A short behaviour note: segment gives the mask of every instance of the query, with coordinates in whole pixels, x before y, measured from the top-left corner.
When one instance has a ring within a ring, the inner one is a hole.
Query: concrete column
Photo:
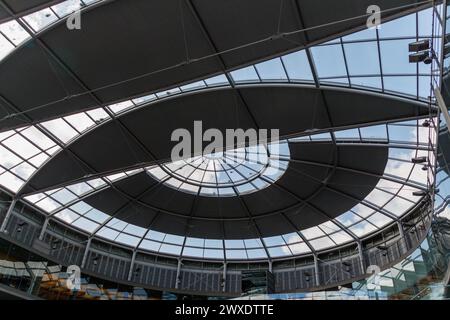
[[[6,214],[4,219],[0,228],[0,232],[5,232],[8,222],[12,214],[12,213],[17,201],[16,199],[12,199],[12,200]]]
[[[226,290],[226,280],[227,276],[226,278],[227,267],[227,263],[225,262],[223,265],[222,284],[221,282],[222,287],[222,291],[225,292]]]
[[[132,256],[130,266],[128,277],[128,281],[133,281],[133,272],[135,260],[137,252],[138,251],[134,250]]]
[[[89,238],[86,246],[82,261],[81,266],[81,268],[84,268],[85,266],[88,254],[88,252],[89,252],[92,239],[93,238]]]
[[[405,253],[408,249],[407,244],[407,240],[405,236],[403,226],[401,221],[397,221],[397,226],[399,231],[399,235],[401,238],[401,243],[404,249],[404,252],[402,252],[402,254]]]
[[[363,274],[367,271],[366,270],[364,259],[363,246],[361,241],[358,241],[357,246],[358,244],[358,250],[360,262],[360,266]]]
[[[440,109],[440,110],[444,117],[445,122],[446,122],[447,129],[450,133],[450,116],[439,88],[435,88],[434,91],[434,92],[436,99],[437,104]]]
[[[182,260],[180,259],[178,259],[178,263],[176,276],[176,280],[175,289],[179,289],[180,277],[181,272]]]
[[[272,260],[270,260],[268,261],[269,267],[269,272],[271,272],[272,274],[273,269],[273,265]]]
[[[44,237],[44,235],[48,226],[48,224],[50,219],[51,218],[47,217],[46,218],[43,225],[39,236],[39,240],[42,241]]]
[[[319,264],[319,260],[316,254],[313,255],[314,259],[314,270],[316,286],[320,285],[320,277]]]

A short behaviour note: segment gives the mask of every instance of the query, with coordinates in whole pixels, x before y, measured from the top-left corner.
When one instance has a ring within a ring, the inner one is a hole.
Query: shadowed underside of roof
[[[428,114],[428,107],[408,101],[404,101],[380,96],[347,91],[306,88],[291,86],[256,86],[237,89],[225,89],[200,92],[177,97],[134,110],[98,127],[67,146],[43,166],[30,180],[27,187],[23,188],[21,195],[39,190],[53,188],[61,184],[66,184],[86,176],[115,171],[122,171],[137,164],[163,162],[169,161],[172,149],[177,142],[171,141],[171,133],[178,128],[186,128],[194,136],[193,122],[197,120],[202,120],[204,130],[217,127],[225,135],[225,130],[230,128],[255,129],[263,128],[267,129],[280,128],[280,138],[304,134],[308,130],[358,126],[391,121],[398,121]]]
[[[1,122],[1,130],[33,121],[39,121],[91,108],[145,93],[157,91],[218,73],[315,43],[365,26],[366,17],[351,20],[278,38],[273,34],[290,32],[367,14],[366,8],[373,3],[369,0],[321,1],[297,0],[283,1],[281,8],[279,1],[266,0],[242,1],[202,1],[198,0],[182,1],[182,5],[177,1],[116,0],[101,2],[93,8],[88,7],[82,15],[82,30],[71,31],[67,29],[64,21],[44,31],[16,50],[0,63],[0,91],[2,108],[0,118],[10,113],[28,111],[25,117],[14,117]],[[384,10],[420,2],[408,0],[378,1],[378,5]],[[4,1],[1,7],[20,11],[20,1]],[[387,19],[403,10],[395,10],[384,13],[382,19]],[[49,105],[32,111],[35,106]],[[250,46],[246,45],[261,40],[265,40]]]

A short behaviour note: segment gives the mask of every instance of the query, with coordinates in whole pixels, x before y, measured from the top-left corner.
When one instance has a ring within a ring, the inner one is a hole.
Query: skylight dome
[[[267,145],[260,145],[242,148],[195,157],[149,168],[148,172],[151,176],[169,186],[184,192],[206,196],[214,196],[227,197],[250,193],[263,189],[279,179],[284,173],[288,165],[289,155],[289,148],[286,142]]]

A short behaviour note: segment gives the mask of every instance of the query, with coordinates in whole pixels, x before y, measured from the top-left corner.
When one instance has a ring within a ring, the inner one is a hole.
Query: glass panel
[[[361,136],[363,140],[387,140],[387,130],[385,125],[376,125],[378,126],[373,126],[361,128],[360,129]]]
[[[72,127],[71,128],[67,122],[61,119],[56,119],[54,120],[53,120],[42,123],[42,127],[43,126],[53,134],[53,135],[64,143],[66,143],[73,138],[78,135],[77,131],[75,131]]]
[[[387,22],[382,23],[379,32],[380,38],[404,37],[416,37],[416,14],[410,14],[410,15],[397,19]]]
[[[280,58],[276,58],[271,60],[260,63],[255,66],[261,79],[264,80],[283,80],[287,79],[287,77],[282,64]]]
[[[341,45],[330,45],[314,47],[311,49],[315,63],[319,78],[327,77],[347,76],[345,65],[344,58]],[[331,56],[334,59],[330,59]]]
[[[30,36],[27,31],[21,27],[19,23],[15,20],[11,20],[0,25],[0,32],[4,34],[11,41],[17,46],[18,45],[27,39],[31,37]]]
[[[14,150],[15,153],[22,157],[26,159],[30,158],[39,153],[41,151],[21,136],[17,134],[13,136],[3,141],[3,145],[7,146],[10,150]]]
[[[244,68],[240,69],[239,69],[230,73],[232,78],[236,82],[244,82],[255,81],[259,81],[259,78],[253,66],[252,66]]]
[[[344,44],[346,59],[350,76],[355,75],[376,75],[380,73],[378,50],[376,42],[365,42],[359,43]]]
[[[408,57],[409,55],[408,45],[412,40],[390,40],[388,41],[380,41],[381,60],[383,72],[385,75],[390,74],[406,74],[404,73],[412,74],[416,74],[416,64],[412,63],[409,63]]]
[[[282,59],[290,80],[307,80],[312,81],[313,77],[309,63],[306,54],[304,50],[296,52],[283,56]]]
[[[398,76],[392,77],[386,76],[382,79],[384,79],[384,89],[387,91],[391,91],[396,93],[400,93],[406,95],[417,96],[417,76]]]
[[[352,87],[359,87],[359,86],[363,87],[367,87],[369,89],[374,89],[378,90],[382,89],[382,86],[381,77],[353,77],[350,79]]]
[[[23,18],[31,27],[35,32],[39,31],[53,22],[57,20],[58,20],[58,18],[49,8],[45,8],[45,9],[39,11],[28,15]]]
[[[56,14],[60,17],[62,17],[71,13],[72,13],[80,8],[81,6],[80,0],[67,0],[59,4],[55,5],[51,7]]]

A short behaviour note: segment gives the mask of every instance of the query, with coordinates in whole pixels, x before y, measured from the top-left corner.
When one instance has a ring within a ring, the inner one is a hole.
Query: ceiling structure
[[[55,5],[64,1],[65,0],[5,0],[4,3],[10,8],[11,12],[4,8],[0,8],[0,23],[12,20],[11,11],[15,15],[22,16],[33,13],[42,9],[44,9],[50,6]]]
[[[0,186],[52,217],[90,235],[128,246],[157,253],[205,259],[245,260],[287,257],[328,249],[356,241],[382,229],[408,213],[420,199],[411,192],[427,189],[427,167],[410,162],[413,157],[427,156],[433,138],[422,124],[435,109],[427,103],[433,71],[430,66],[407,63],[407,43],[433,37],[431,9],[406,7],[388,12],[384,18],[390,19],[400,12],[401,17],[383,24],[381,29],[361,29],[366,17],[302,32],[296,30],[364,14],[367,4],[363,1],[351,1],[340,17],[308,1],[272,1],[258,2],[258,16],[252,14],[253,2],[185,1],[173,3],[140,1],[70,1],[0,24],[0,122]],[[202,120],[205,128],[280,129],[281,141],[236,149],[230,144],[225,151],[170,163],[170,133],[177,128],[191,129],[194,120]],[[68,31],[62,18],[80,6],[84,7],[81,31]],[[413,4],[428,7],[430,3],[411,1],[381,1],[384,9]],[[14,8],[6,1],[0,0],[0,7],[15,14],[28,8]],[[292,32],[283,37],[265,41],[276,33]],[[167,15],[180,18],[162,22],[157,19]],[[2,46],[2,38],[9,40],[10,46]],[[330,9],[337,1],[325,1]],[[128,28],[119,27],[118,18]],[[148,30],[158,30],[158,34],[148,34]],[[164,24],[155,29],[151,23]]]
[[[377,95],[335,90],[321,90],[291,86],[268,86],[240,87],[234,89],[226,88],[204,92],[198,91],[193,94],[179,95],[173,98],[155,102],[149,107],[137,108],[126,113],[115,116],[115,121],[109,121],[93,128],[77,139],[69,143],[34,174],[30,178],[19,194],[24,195],[40,190],[53,189],[61,184],[78,180],[85,176],[98,175],[127,170],[131,167],[170,161],[171,149],[178,143],[171,140],[172,132],[179,128],[185,128],[194,136],[194,120],[202,119],[203,129],[217,128],[225,136],[227,128],[258,129],[280,128],[279,136],[283,138],[301,135],[308,130],[326,130],[340,128],[358,127],[363,123],[367,125],[390,121],[397,121],[427,116],[429,112],[428,105],[397,99],[386,99]],[[237,89],[242,100],[236,100]]]
[[[364,26],[367,19],[366,8],[373,3],[369,0],[322,1],[320,7],[314,1],[276,1],[270,0],[238,1],[166,1],[156,2],[143,0],[123,1],[88,1],[70,0],[16,20],[6,27],[13,28],[20,35],[17,41],[0,40],[14,52],[3,59],[0,64],[0,91],[2,107],[0,118],[7,117],[1,124],[1,128],[8,128],[101,106],[144,94],[155,92],[237,68],[243,65],[291,51],[297,50]],[[387,19],[408,9],[412,10],[419,6],[430,6],[431,1],[387,0],[378,2],[385,12],[382,18]],[[68,30],[63,17],[84,3],[81,30]],[[2,0],[0,6],[5,11],[14,14],[13,4]],[[27,111],[26,118],[10,114]],[[314,27],[329,23],[333,24],[319,28]],[[297,32],[306,28],[312,28],[304,32]],[[159,30],[151,34],[147,30]],[[18,45],[25,40],[27,45]]]

